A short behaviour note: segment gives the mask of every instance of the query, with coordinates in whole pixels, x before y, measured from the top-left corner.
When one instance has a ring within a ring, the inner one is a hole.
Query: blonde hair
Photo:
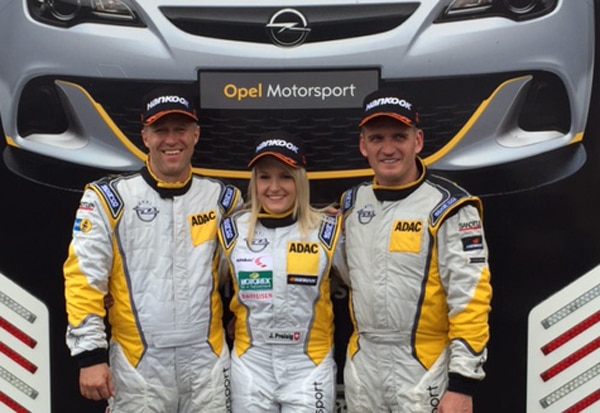
[[[292,211],[292,215],[298,224],[301,236],[306,237],[311,229],[315,228],[323,221],[325,208],[319,209],[315,208],[310,205],[310,188],[309,181],[304,168],[294,168],[282,162],[276,161],[278,165],[282,166],[289,174],[295,182],[296,188],[296,197]],[[248,241],[251,242],[253,237],[256,224],[263,209],[263,205],[259,201],[257,190],[257,185],[258,173],[255,165],[251,171],[251,176],[248,187],[248,195],[247,208],[250,210],[249,223]]]

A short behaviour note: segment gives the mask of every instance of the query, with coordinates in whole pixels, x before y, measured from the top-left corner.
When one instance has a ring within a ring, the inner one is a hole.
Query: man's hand
[[[98,400],[107,399],[114,396],[114,388],[111,373],[107,363],[102,363],[80,369],[80,375],[79,379],[80,391],[83,397],[93,400]]]
[[[340,215],[341,213],[341,209],[339,208],[334,207],[333,205],[330,205],[325,208],[325,213],[332,215]]]
[[[110,293],[104,296],[104,306],[106,310],[110,309],[114,303],[114,300],[111,294]]]
[[[438,407],[438,413],[473,413],[473,405],[471,396],[455,392],[447,391],[442,397]]]

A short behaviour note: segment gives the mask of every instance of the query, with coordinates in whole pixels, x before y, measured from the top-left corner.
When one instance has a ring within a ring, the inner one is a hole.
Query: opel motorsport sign
[[[379,70],[344,70],[340,71],[269,72],[200,72],[200,109],[310,109],[333,108],[361,108],[363,98],[369,93],[378,88],[379,78]]]

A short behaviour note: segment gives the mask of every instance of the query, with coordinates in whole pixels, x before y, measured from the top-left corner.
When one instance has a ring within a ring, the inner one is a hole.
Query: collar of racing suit
[[[293,213],[293,209],[289,211],[280,214],[276,214],[264,208],[258,215],[258,219],[262,225],[268,228],[274,228],[285,227],[291,225],[296,222],[296,218]]]
[[[426,178],[427,171],[421,158],[417,157],[416,159],[417,167],[419,174],[417,180],[406,185],[395,187],[378,185],[374,177],[372,189],[376,197],[379,201],[397,201],[406,198],[418,188],[419,188]]]
[[[141,170],[141,174],[146,183],[151,187],[159,194],[161,198],[171,198],[185,194],[191,186],[192,181],[191,176],[184,182],[177,185],[172,185],[174,184],[167,185],[157,180],[146,166]]]

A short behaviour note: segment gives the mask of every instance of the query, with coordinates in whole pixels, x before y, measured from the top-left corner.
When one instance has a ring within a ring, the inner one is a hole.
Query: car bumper
[[[11,19],[0,24],[0,36],[6,40],[0,48],[5,68],[0,78],[0,113],[9,146],[71,163],[116,171],[138,169],[145,156],[139,133],[139,105],[142,95],[153,86],[176,83],[187,86],[200,96],[199,73],[209,71],[292,71],[374,69],[380,72],[380,84],[394,84],[422,95],[420,112],[425,134],[425,148],[422,155],[431,169],[450,171],[470,171],[523,160],[582,142],[589,108],[594,58],[593,1],[560,2],[552,13],[524,23],[498,17],[445,23],[432,23],[441,11],[440,1],[423,1],[410,17],[397,28],[374,35],[307,44],[286,50],[270,44],[248,43],[193,35],[175,28],[160,10],[158,1],[147,1],[144,6],[146,27],[104,27],[94,24],[83,24],[67,29],[54,28],[32,21],[21,1],[10,1],[2,12]],[[316,179],[340,179],[370,176],[371,172],[357,149],[359,108],[321,110],[201,110],[201,141],[192,161],[201,173],[231,179],[245,179],[248,154],[256,136],[268,129],[287,128],[307,139],[310,178]],[[33,41],[20,41],[18,52],[11,44],[25,37]],[[274,7],[274,2],[264,1],[264,6]],[[180,5],[199,4],[185,0]]]

